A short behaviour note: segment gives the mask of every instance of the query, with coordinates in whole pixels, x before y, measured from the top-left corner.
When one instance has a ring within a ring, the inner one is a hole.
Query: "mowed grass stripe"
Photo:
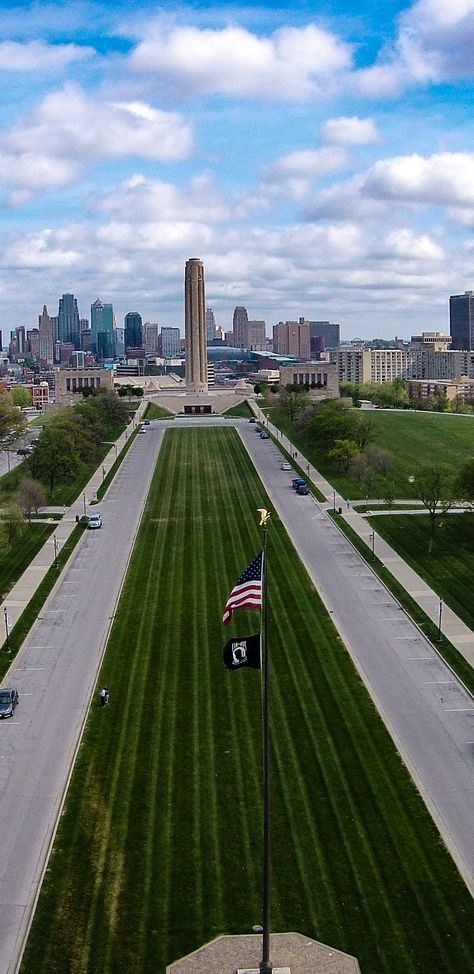
[[[122,974],[163,974],[166,963],[221,932],[242,933],[261,920],[261,772],[260,674],[256,671],[228,674],[222,665],[221,649],[228,636],[258,631],[259,615],[241,611],[227,628],[221,622],[223,606],[233,584],[262,544],[254,509],[270,504],[234,431],[197,429],[167,432],[101,676],[113,689],[108,710],[92,710],[24,961],[22,974]],[[273,778],[273,930],[297,929],[358,956],[365,974],[473,974],[474,907],[376,712],[277,517],[272,517],[270,544]]]

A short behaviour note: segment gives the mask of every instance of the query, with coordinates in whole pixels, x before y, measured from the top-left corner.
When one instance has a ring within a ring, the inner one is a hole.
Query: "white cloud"
[[[355,116],[328,119],[324,124],[321,131],[323,140],[328,143],[339,145],[352,145],[378,143],[379,137],[375,123],[371,118],[362,119]]]
[[[406,261],[440,261],[446,259],[446,254],[442,247],[426,234],[418,234],[409,228],[397,228],[388,233],[378,251],[379,255],[385,248],[385,255]]]
[[[209,223],[219,222],[233,218],[232,208],[224,201],[214,185],[210,174],[204,173],[192,179],[189,185],[182,189],[168,182],[147,178],[140,174],[135,175],[123,182],[117,190],[98,199],[93,198],[90,205],[94,209],[123,220],[133,220],[183,222],[202,221]]]
[[[343,167],[347,161],[345,151],[339,148],[326,146],[318,149],[311,149],[298,150],[280,157],[267,168],[267,177],[272,180],[302,178],[309,179],[330,173]]]
[[[73,44],[64,44],[50,45],[41,40],[36,40],[23,43],[12,41],[0,41],[0,71],[9,72],[35,72],[40,71],[49,72],[64,68],[72,62],[85,59],[94,55],[94,50],[89,47],[83,47]]]
[[[398,22],[398,34],[394,43],[382,49],[375,64],[355,73],[349,80],[362,94],[374,97],[395,96],[410,86],[434,84],[474,77],[474,61],[472,55],[474,47],[474,0],[419,0],[401,13]]]
[[[84,93],[78,86],[68,85],[62,89],[48,94],[30,117],[16,124],[0,138],[0,168],[7,183],[25,193],[35,192],[43,188],[66,184],[76,178],[90,165],[103,159],[117,159],[134,156],[165,163],[186,158],[190,153],[192,145],[192,128],[178,113],[163,111],[141,103],[115,103],[102,101]]]
[[[360,221],[369,221],[381,219],[387,211],[387,203],[382,200],[375,200],[361,195],[361,189],[363,182],[363,176],[355,176],[314,193],[305,200],[300,212],[303,219],[310,221],[323,219],[341,221],[355,220]]]
[[[373,198],[438,205],[447,205],[472,206],[474,202],[474,181],[472,177],[474,169],[474,154],[462,153],[441,153],[428,157],[423,157],[417,154],[397,157],[377,162],[368,172],[361,188],[363,194]]]
[[[335,74],[350,68],[352,56],[351,47],[314,23],[301,28],[285,27],[266,37],[256,35],[241,27],[228,27],[221,29],[203,29],[177,26],[167,30],[160,24],[150,27],[149,36],[136,47],[129,60],[129,67],[136,71],[149,73],[160,83],[187,94],[206,93],[217,93],[248,98],[263,97],[273,99],[293,100],[313,97],[330,85]]]

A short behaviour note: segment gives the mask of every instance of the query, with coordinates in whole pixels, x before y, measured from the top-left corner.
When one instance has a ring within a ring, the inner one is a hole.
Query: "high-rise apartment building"
[[[74,348],[80,348],[80,326],[77,300],[73,294],[66,293],[59,299],[58,320],[58,340],[63,343],[72,344]]]
[[[113,338],[114,320],[113,305],[110,303],[102,303],[98,298],[91,306],[91,351],[100,358],[108,358],[113,357]]]
[[[38,319],[39,341],[39,358],[49,364],[53,364],[53,343],[54,339],[53,324],[52,320],[48,313],[46,306],[43,306],[43,310]]]
[[[34,328],[27,331],[27,351],[31,356],[31,358],[37,360],[40,356],[40,337],[39,328]]]
[[[247,348],[248,330],[248,314],[246,308],[242,306],[238,306],[234,309],[233,318],[233,346],[239,348]]]
[[[125,354],[125,329],[122,327],[115,327],[114,332],[114,356],[116,359],[120,359],[124,358]]]
[[[124,319],[125,337],[125,348],[126,350],[130,348],[137,349],[143,347],[143,338],[142,319],[140,314],[136,312],[131,312],[126,314]]]
[[[474,291],[466,291],[464,294],[451,296],[449,301],[451,346],[453,350],[470,350],[474,348]]]
[[[161,328],[161,353],[163,358],[179,358],[181,355],[181,340],[180,329],[176,327],[167,327],[165,326]]]
[[[264,320],[249,320],[247,328],[247,341],[245,347],[254,351],[265,351],[267,346],[266,335],[266,324]]]
[[[294,321],[280,322],[273,327],[273,350],[276,354],[283,355],[289,355],[307,361],[310,359],[310,324],[304,318],[300,318],[298,322]]]
[[[206,393],[208,389],[207,356],[207,342],[205,308],[205,288],[203,263],[200,259],[192,258],[187,261],[185,267],[185,301],[186,387],[187,391],[193,393]]]
[[[214,312],[212,308],[206,308],[206,321],[207,343],[209,344],[215,339],[216,335],[216,325]]]

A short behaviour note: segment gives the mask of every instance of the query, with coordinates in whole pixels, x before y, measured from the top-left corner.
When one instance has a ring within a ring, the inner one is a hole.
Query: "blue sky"
[[[16,325],[34,326],[44,303],[55,315],[60,294],[73,291],[86,318],[96,297],[113,302],[119,325],[127,311],[139,311],[145,320],[183,327],[183,263],[191,256],[205,261],[207,298],[219,324],[230,330],[234,305],[246,305],[250,318],[265,319],[270,334],[273,323],[302,316],[341,322],[343,337],[412,335],[422,330],[448,330],[448,295],[474,288],[474,131],[472,119],[474,0],[362,1],[357,9],[341,0],[279,4],[204,4],[76,2],[0,5],[0,203],[1,207],[0,324],[4,337]]]

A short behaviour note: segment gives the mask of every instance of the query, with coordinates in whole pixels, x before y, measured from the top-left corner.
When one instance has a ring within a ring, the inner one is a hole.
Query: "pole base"
[[[281,967],[275,968],[271,968],[272,974],[291,974],[291,971],[289,967]],[[238,969],[236,974],[260,974],[260,969],[253,969],[246,968],[242,969]]]

